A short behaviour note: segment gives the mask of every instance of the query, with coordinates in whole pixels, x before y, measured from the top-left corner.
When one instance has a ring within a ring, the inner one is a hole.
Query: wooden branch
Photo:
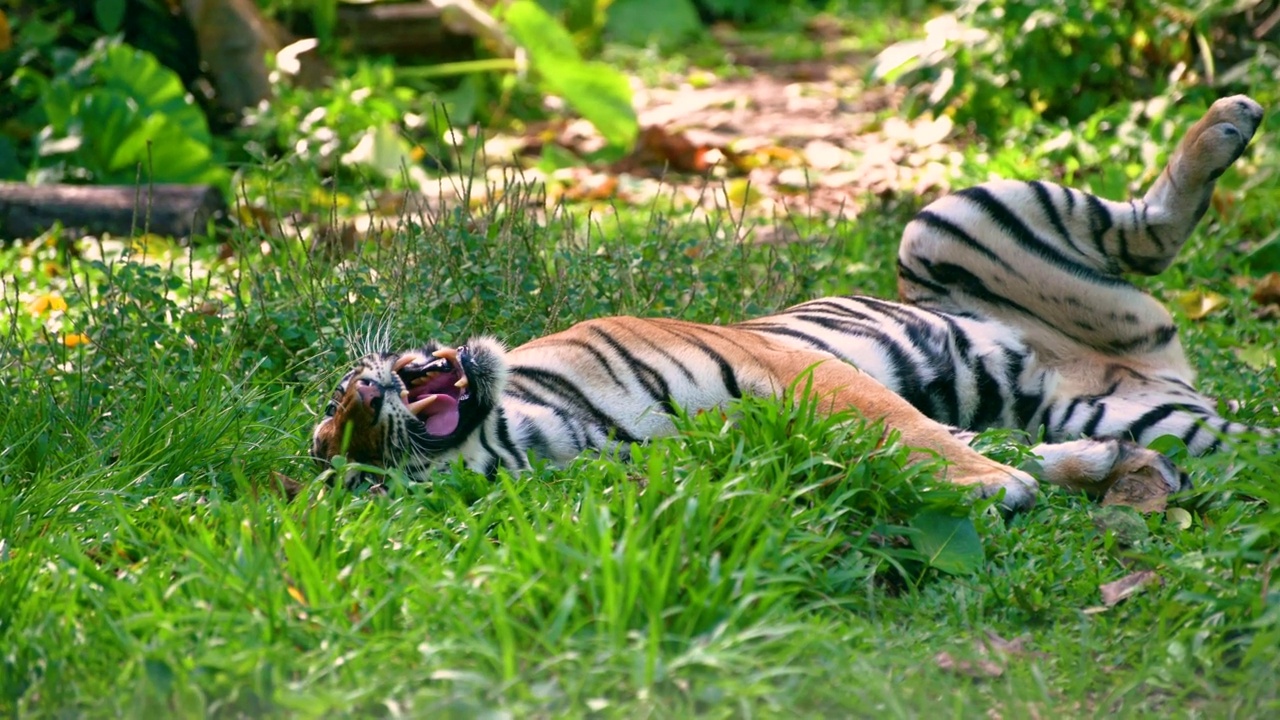
[[[0,240],[35,237],[58,223],[85,234],[109,233],[120,237],[145,231],[164,236],[189,237],[193,231],[204,233],[207,220],[226,216],[226,206],[221,194],[213,186],[160,184],[152,187],[118,186],[87,186],[54,184],[33,186],[20,183],[0,182]]]
[[[365,3],[357,4],[339,3],[337,14],[337,32],[340,44],[347,50],[359,54],[384,54],[402,58],[415,58],[441,60],[468,59],[474,57],[473,39],[451,29],[442,19],[440,10],[429,2],[413,3]]]

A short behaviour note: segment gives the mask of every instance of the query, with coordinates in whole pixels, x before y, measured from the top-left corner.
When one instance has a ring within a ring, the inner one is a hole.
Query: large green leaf
[[[587,62],[582,59],[570,35],[552,16],[531,0],[517,0],[507,10],[504,19],[513,37],[527,52],[544,91],[559,96],[585,119],[592,123],[611,146],[624,150],[631,149],[638,134],[638,123],[633,106],[630,85],[625,75],[613,68],[598,62]]]
[[[50,126],[41,133],[38,166],[99,183],[134,183],[138,177],[157,182],[226,184],[228,175],[211,154],[212,139],[203,113],[193,102],[176,75],[149,54],[112,39],[101,39],[78,61],[73,71],[53,82],[42,103]]]
[[[930,566],[952,575],[965,575],[974,573],[980,568],[984,558],[983,546],[971,519],[967,517],[955,517],[936,511],[927,510],[920,513],[909,522],[915,532],[912,536],[912,543]]]
[[[100,59],[93,65],[92,74],[102,87],[122,92],[136,101],[140,113],[146,115],[161,113],[182,126],[193,138],[208,143],[211,137],[204,115],[191,99],[175,73],[162,65],[150,54],[123,44],[114,44],[106,47]]]
[[[536,68],[539,63],[556,60],[581,62],[582,58],[569,32],[539,5],[531,0],[516,0],[507,9],[503,18],[510,33],[517,42],[527,50]]]
[[[629,150],[638,136],[638,121],[631,102],[631,89],[627,78],[612,68],[597,62],[554,64],[544,76],[544,86],[553,93],[560,96],[586,119],[591,122],[611,146]]]

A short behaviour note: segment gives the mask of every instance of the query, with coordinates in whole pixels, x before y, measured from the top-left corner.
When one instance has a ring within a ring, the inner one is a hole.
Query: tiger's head
[[[400,353],[376,352],[361,357],[354,368],[341,379],[313,433],[312,456],[324,466],[336,455],[343,454],[351,461],[386,468],[403,466],[414,476],[422,475],[437,461],[452,456],[482,424],[500,400],[507,373],[504,347],[490,338],[478,338],[461,347],[444,347],[433,341],[420,348]],[[352,486],[363,480],[359,476],[345,479]]]

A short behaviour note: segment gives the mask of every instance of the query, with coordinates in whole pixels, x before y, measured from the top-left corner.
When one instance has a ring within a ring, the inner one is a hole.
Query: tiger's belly
[[[1047,399],[1052,393],[1058,373],[1043,365],[1017,329],[999,322],[937,312],[861,296],[825,298],[797,305],[778,314],[743,323],[739,326],[795,346],[820,350],[836,356],[866,372],[934,420],[973,431],[996,427],[1033,431],[1042,423]]]

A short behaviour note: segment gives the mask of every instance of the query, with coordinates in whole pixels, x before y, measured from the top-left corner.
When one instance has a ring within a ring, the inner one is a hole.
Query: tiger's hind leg
[[[930,309],[988,319],[1022,335],[1036,363],[1055,376],[1047,402],[1025,419],[1027,431],[1044,425],[1048,440],[1117,437],[1145,443],[1162,434],[1178,434],[1195,454],[1215,449],[1219,435],[1243,433],[1251,428],[1219,418],[1212,401],[1198,393],[1171,316],[1160,302],[1122,278],[1124,273],[1153,274],[1169,266],[1206,210],[1217,179],[1243,152],[1262,120],[1262,107],[1245,96],[1220,99],[1187,131],[1161,175],[1142,199],[1119,203],[1048,183],[996,182],[958,192],[928,206],[907,226],[899,252],[899,288],[904,301]]]
[[[1172,262],[1207,208],[1216,180],[1242,153],[1261,122],[1262,107],[1243,95],[1218,100],[1184,137],[1157,181],[1143,199],[1117,203],[1050,183],[998,181],[950,194],[927,206],[905,229],[899,252],[899,290],[903,301],[927,308],[999,320],[1024,332],[1029,343],[1048,359],[1078,357],[1085,348],[1109,356],[1139,359],[1150,367],[1176,369],[1189,383],[1190,373],[1169,314],[1159,302],[1122,278],[1123,273],[1157,274]]]

